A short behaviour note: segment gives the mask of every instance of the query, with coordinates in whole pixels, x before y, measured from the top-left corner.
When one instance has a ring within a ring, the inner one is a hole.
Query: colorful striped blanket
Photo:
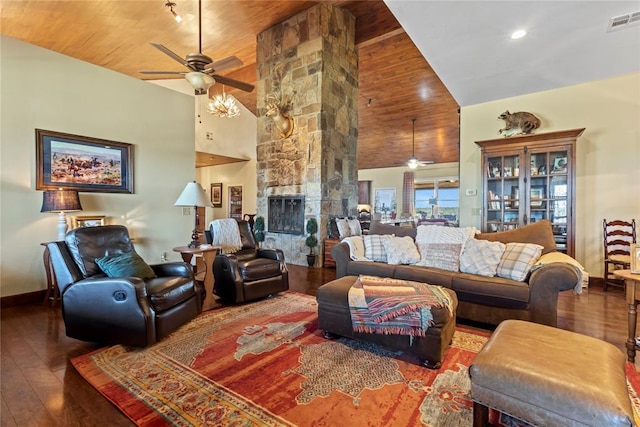
[[[452,314],[452,302],[450,296],[442,287],[411,281],[361,275],[350,289],[348,295],[349,304],[353,328],[354,332],[418,336],[425,336],[428,327],[433,325],[432,307],[445,308]]]

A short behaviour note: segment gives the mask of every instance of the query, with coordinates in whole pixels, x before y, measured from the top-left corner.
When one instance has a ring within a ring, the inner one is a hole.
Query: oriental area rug
[[[72,364],[85,379],[135,423],[142,426],[472,426],[472,402],[469,395],[470,384],[467,368],[491,333],[458,326],[440,369],[430,370],[420,365],[416,357],[348,339],[326,340],[317,328],[317,305],[314,297],[291,292],[287,292],[268,299],[240,306],[219,308],[202,314],[159,343],[144,349],[110,346],[73,359]],[[627,363],[630,395],[636,410],[639,406],[636,391],[640,382],[633,366]],[[523,424],[493,411],[490,415],[493,424],[516,427]]]

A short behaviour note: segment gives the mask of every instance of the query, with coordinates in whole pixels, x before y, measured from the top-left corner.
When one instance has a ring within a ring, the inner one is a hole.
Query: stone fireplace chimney
[[[257,45],[257,100],[258,122],[257,167],[257,214],[269,219],[269,198],[286,196],[303,197],[305,221],[313,216],[319,222],[318,239],[320,243],[327,236],[327,220],[332,216],[357,215],[357,165],[356,161],[357,123],[358,58],[355,48],[355,19],[350,12],[326,3],[320,3],[307,10],[259,34]],[[306,265],[307,248],[304,244],[306,234],[268,233],[264,246],[283,249],[287,263]],[[266,117],[268,100],[277,99],[291,108],[283,108],[293,120],[293,129],[286,138],[281,126],[287,124],[286,117]],[[322,254],[322,247],[314,247],[314,253]]]

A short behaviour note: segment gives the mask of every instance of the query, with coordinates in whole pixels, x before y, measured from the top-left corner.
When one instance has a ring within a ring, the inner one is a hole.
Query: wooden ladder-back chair
[[[617,270],[630,268],[631,254],[631,244],[636,243],[636,224],[634,218],[630,222],[619,220],[608,221],[604,218],[603,223],[604,262],[604,290],[607,291],[608,285],[623,286],[623,282],[615,278],[613,271]]]

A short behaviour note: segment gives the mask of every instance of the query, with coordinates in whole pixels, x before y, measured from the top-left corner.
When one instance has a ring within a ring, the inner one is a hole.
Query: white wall
[[[587,128],[578,140],[576,148],[576,259],[583,264],[592,277],[602,277],[602,219],[640,219],[640,73],[628,75],[466,107],[461,110],[461,147],[460,151],[461,195],[467,189],[478,189],[478,196],[461,196],[461,225],[480,227],[480,215],[473,212],[481,207],[481,151],[474,141],[496,138],[504,122],[496,118],[505,110],[530,112],[541,118],[542,124],[537,133],[579,128]]]
[[[45,289],[46,282],[42,261],[42,243],[57,238],[55,214],[41,213],[42,191],[35,191],[35,128],[44,129],[129,143],[134,145],[134,194],[79,193],[84,210],[80,215],[106,215],[108,223],[127,225],[135,239],[136,250],[149,262],[159,262],[162,252],[168,252],[170,259],[179,259],[179,254],[172,252],[172,247],[188,243],[194,216],[183,216],[181,208],[172,206],[186,184],[194,178],[194,98],[6,37],[1,35],[0,42],[0,102],[2,125],[0,132],[0,238],[0,296],[7,296]]]
[[[257,210],[257,165],[256,161],[257,131],[257,117],[242,105],[238,103],[241,111],[239,116],[234,118],[222,118],[214,116],[206,111],[206,104],[202,103],[200,118],[196,117],[196,149],[199,151],[243,159],[247,159],[247,161],[197,169],[197,179],[210,194],[210,183],[223,183],[223,193],[222,208],[207,209],[206,217],[208,222],[214,219],[228,218],[228,185],[243,185],[243,214],[255,214]]]

